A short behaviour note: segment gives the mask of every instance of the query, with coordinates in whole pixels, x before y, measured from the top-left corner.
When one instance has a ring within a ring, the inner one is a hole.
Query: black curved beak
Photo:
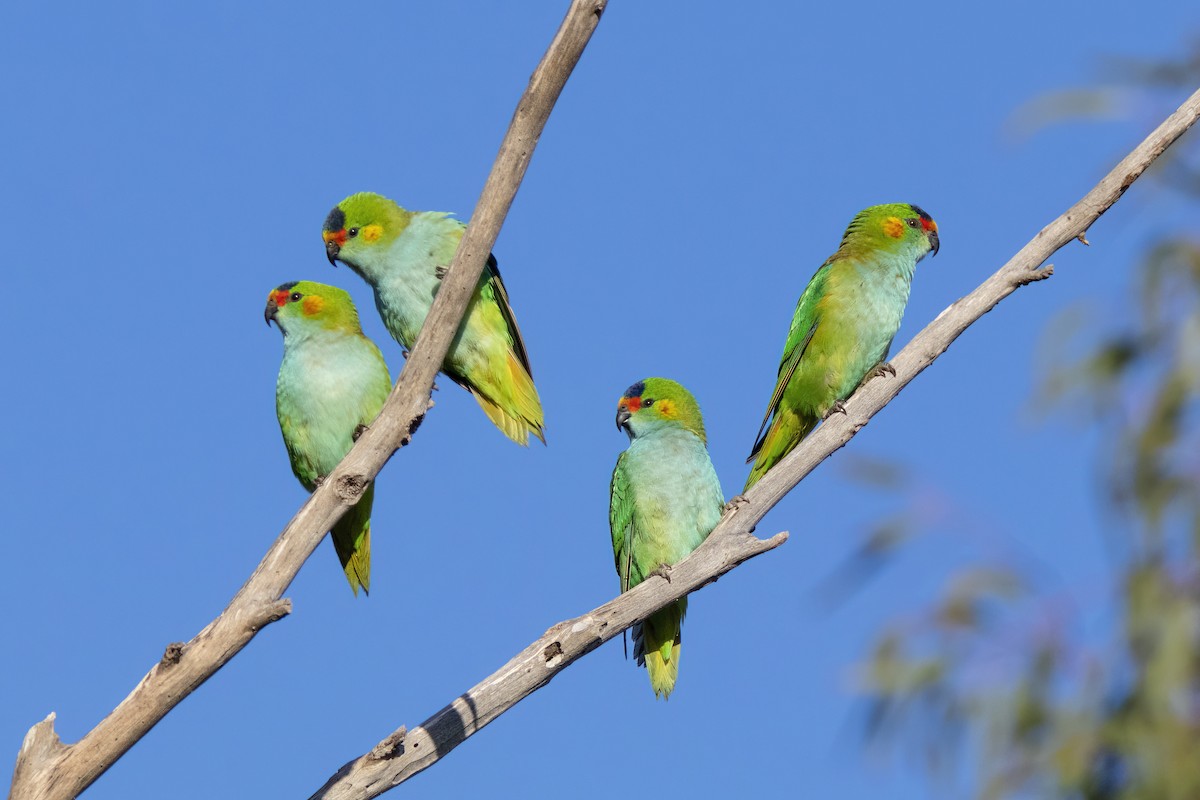
[[[268,300],[264,313],[264,318],[269,328],[271,324],[275,319],[278,309],[278,307],[273,298]]]
[[[328,262],[335,267],[337,266],[336,261],[340,252],[340,245],[335,241],[328,241],[325,246]]]
[[[931,231],[928,233],[928,237],[931,247],[932,255],[936,256],[940,247],[940,239],[937,231]]]
[[[616,425],[619,430],[624,430],[627,423],[631,416],[631,413],[623,406],[619,406],[616,418]]]

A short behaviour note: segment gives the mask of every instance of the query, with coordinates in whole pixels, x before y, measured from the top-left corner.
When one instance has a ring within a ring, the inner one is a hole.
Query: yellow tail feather
[[[673,690],[678,676],[679,662],[681,651],[681,628],[687,605],[686,597],[667,606],[649,617],[635,629],[635,657],[640,665],[644,662],[655,696],[667,699]]]
[[[781,460],[815,428],[818,420],[814,418],[803,418],[791,412],[780,410],[775,416],[756,453],[751,456],[754,462],[743,491],[747,491],[756,483],[777,463]]]
[[[371,558],[370,517],[373,500],[374,483],[366,489],[360,502],[352,509],[336,524],[331,532],[331,537],[337,554],[349,583],[356,597],[360,587],[369,596]]]
[[[531,433],[545,443],[543,410],[532,378],[516,356],[510,351],[507,355],[508,374],[512,380],[505,382],[509,401],[502,405],[484,394],[476,387],[467,385],[484,412],[497,428],[516,443],[525,446]]]
[[[356,596],[360,586],[365,594],[369,595],[370,585],[370,527],[369,521],[358,545],[353,553],[343,566],[345,574]]]

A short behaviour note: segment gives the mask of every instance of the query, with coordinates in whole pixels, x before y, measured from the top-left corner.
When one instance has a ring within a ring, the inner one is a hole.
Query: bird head
[[[873,206],[865,209],[855,216],[847,230],[843,242],[843,247],[850,243],[893,252],[900,250],[907,251],[917,262],[928,253],[937,254],[940,244],[937,224],[928,213],[916,205],[903,203],[896,203]]]
[[[283,283],[268,294],[264,316],[268,326],[274,321],[285,336],[295,333],[328,329],[361,332],[356,309],[348,293],[337,287],[309,281]]]
[[[616,418],[617,429],[623,430],[633,439],[664,428],[681,427],[693,432],[703,443],[707,440],[698,403],[688,390],[678,383],[669,379],[653,377],[639,381],[628,388],[619,400]]]
[[[328,260],[333,265],[341,261],[360,273],[369,267],[375,254],[382,254],[408,224],[411,214],[391,200],[376,193],[362,192],[347,197],[331,210],[325,221],[322,234]]]

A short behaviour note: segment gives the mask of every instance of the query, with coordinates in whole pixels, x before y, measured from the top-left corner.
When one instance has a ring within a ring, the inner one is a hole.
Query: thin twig
[[[606,0],[575,0],[519,103],[470,222],[415,345],[381,414],[283,530],[258,567],[221,614],[188,643],[169,645],[163,657],[116,708],[78,742],[66,746],[54,732],[54,713],[28,731],[17,757],[9,800],[68,800],[88,787],[181,701],[237,654],[264,626],[290,612],[290,602],[280,598],[331,526],[354,504],[394,452],[408,442],[429,407],[432,382],[440,368],[555,102],[598,22]]]
[[[897,374],[871,380],[845,403],[846,414],[834,415],[761,479],[743,498],[734,501],[702,547],[670,569],[670,580],[652,579],[583,616],[557,624],[490,676],[413,729],[400,728],[369,753],[344,765],[309,800],[369,800],[396,786],[437,762],[461,743],[549,681],[561,670],[648,614],[710,582],[749,558],[778,546],[787,538],[786,532],[764,541],[750,535],[761,518],[808,474],[855,435],[914,378],[940,356],[961,333],[1019,287],[1051,276],[1053,268],[1041,266],[1054,252],[1082,235],[1124,192],[1200,115],[1200,91],[1196,92],[1080,201],[1042,230],[1004,266],[970,294],[951,305],[915,337],[891,363]]]

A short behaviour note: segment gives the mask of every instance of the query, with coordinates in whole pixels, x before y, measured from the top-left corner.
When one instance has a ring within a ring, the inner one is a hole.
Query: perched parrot
[[[310,493],[336,467],[365,427],[374,421],[392,388],[388,369],[378,347],[362,333],[355,305],[345,290],[315,282],[303,281],[283,284],[269,293],[265,313],[268,326],[273,320],[283,333],[284,351],[276,386],[277,415],[294,474]],[[353,591],[370,589],[370,520],[375,486],[369,484],[358,504],[341,518],[332,529],[333,545]]]
[[[406,350],[411,349],[464,233],[465,224],[443,212],[411,212],[379,194],[364,192],[348,196],[329,213],[322,232],[330,264],[341,260],[374,288],[376,304],[387,329]],[[511,440],[525,446],[531,433],[545,443],[542,406],[531,374],[528,356],[493,255],[490,257],[458,333],[443,363],[441,371],[472,394],[490,420]]]
[[[837,251],[817,270],[800,298],[787,337],[775,387],[747,463],[754,462],[745,489],[752,486],[832,412],[842,410],[842,404],[869,376],[895,372],[885,360],[905,309],[916,265],[930,250],[936,255],[939,247],[938,226],[924,210],[908,203],[871,206],[854,216]]]
[[[619,457],[611,480],[610,523],[616,568],[623,593],[653,574],[665,571],[692,552],[704,541],[721,517],[725,500],[706,448],[706,436],[699,407],[693,396],[677,382],[663,378],[648,378],[631,385],[619,402],[615,424],[629,435],[630,445]],[[687,607],[686,597],[665,607],[633,627],[634,654],[639,666],[645,664],[655,696],[667,698],[674,688],[678,673],[682,623]]]

